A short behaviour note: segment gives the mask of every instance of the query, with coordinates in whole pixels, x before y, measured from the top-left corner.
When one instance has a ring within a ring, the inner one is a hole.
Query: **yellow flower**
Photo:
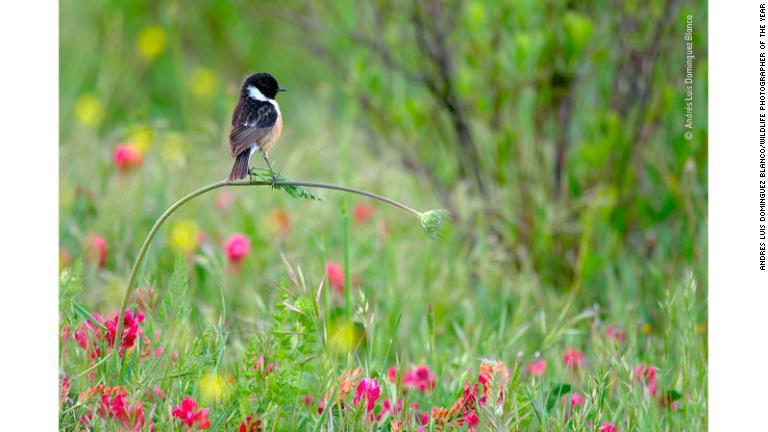
[[[160,26],[155,25],[144,28],[139,34],[137,41],[137,48],[139,55],[148,61],[152,61],[164,53],[167,45],[167,36],[165,30]]]
[[[185,141],[182,134],[174,132],[169,132],[164,138],[161,151],[161,156],[165,162],[180,165],[184,165],[186,161],[185,156],[186,151],[185,148]]]
[[[187,220],[178,220],[173,223],[170,229],[170,244],[173,249],[179,252],[186,254],[192,253],[198,245],[198,238],[200,231],[197,225],[193,221]]]
[[[229,394],[229,386],[224,377],[218,374],[214,371],[208,371],[203,374],[200,379],[199,385],[202,401],[206,404],[222,402]]]
[[[190,79],[190,87],[193,94],[202,98],[206,98],[212,96],[216,91],[218,87],[218,80],[215,73],[209,69],[203,68],[197,68],[192,73]]]
[[[154,131],[147,125],[136,125],[131,128],[131,132],[128,141],[132,142],[137,149],[143,154],[147,152],[153,143],[155,138]]]
[[[79,97],[75,103],[74,109],[76,119],[82,124],[88,127],[95,127],[99,125],[104,115],[104,108],[102,103],[94,94],[88,93]]]
[[[364,335],[361,329],[357,327],[354,323],[346,321],[335,321],[329,326],[328,335],[329,346],[334,353],[341,354],[345,354],[354,351],[360,344]]]
[[[644,323],[641,327],[641,333],[646,335],[651,333],[652,329],[652,326],[648,323]]]

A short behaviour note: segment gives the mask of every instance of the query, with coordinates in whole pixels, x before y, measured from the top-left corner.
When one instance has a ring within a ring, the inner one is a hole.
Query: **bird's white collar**
[[[249,86],[248,87],[248,95],[253,99],[261,101],[270,101],[272,100],[268,98],[255,86],[251,85]]]

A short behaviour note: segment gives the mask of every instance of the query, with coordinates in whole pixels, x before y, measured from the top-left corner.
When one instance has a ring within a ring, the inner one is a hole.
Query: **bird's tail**
[[[248,173],[248,164],[250,156],[250,151],[243,151],[237,156],[230,174],[228,180],[232,181],[244,178]]]

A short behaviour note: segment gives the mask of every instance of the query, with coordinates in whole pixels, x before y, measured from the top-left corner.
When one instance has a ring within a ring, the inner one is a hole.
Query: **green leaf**
[[[675,390],[668,390],[666,393],[666,400],[670,402],[673,402],[678,400],[682,398],[683,394]]]
[[[568,393],[572,390],[572,385],[565,383],[557,384],[552,386],[548,394],[546,402],[546,408],[548,411],[552,409],[557,401],[564,395]]]
[[[323,197],[316,194],[307,188],[300,186],[275,184],[271,186],[274,189],[279,189],[284,191],[293,198],[319,201],[323,201]],[[264,173],[253,171],[251,173],[251,181],[262,181],[273,182],[273,176],[268,172]],[[281,182],[289,182],[289,179],[276,172],[274,172],[274,181]]]

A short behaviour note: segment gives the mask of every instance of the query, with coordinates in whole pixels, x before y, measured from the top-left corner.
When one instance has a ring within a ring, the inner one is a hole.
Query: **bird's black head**
[[[255,73],[247,78],[243,83],[242,92],[242,96],[244,97],[248,96],[254,99],[263,99],[261,98],[275,99],[278,92],[285,91],[285,89],[280,88],[275,78],[270,73]]]

